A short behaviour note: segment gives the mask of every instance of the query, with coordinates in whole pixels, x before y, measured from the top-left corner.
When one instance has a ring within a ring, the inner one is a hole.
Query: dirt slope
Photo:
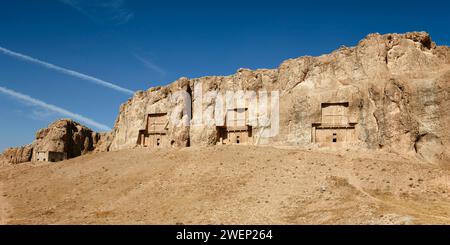
[[[4,184],[0,183],[0,225],[3,225],[8,223],[8,217],[10,209],[10,208],[9,204],[4,196],[3,189],[3,185]]]
[[[116,152],[92,154],[55,164],[4,166],[0,168],[0,181],[3,185],[3,192],[0,196],[0,214],[7,203],[10,212],[0,216],[2,221],[11,224],[90,224],[94,223],[127,224],[288,224],[450,224],[450,170],[383,152],[359,152],[343,150],[326,150],[289,148],[223,146],[219,147],[154,150],[144,149],[125,150]]]

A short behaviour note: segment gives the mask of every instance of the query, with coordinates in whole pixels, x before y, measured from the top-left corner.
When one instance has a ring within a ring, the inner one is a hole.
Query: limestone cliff
[[[1,157],[4,162],[8,162],[14,164],[16,164],[31,161],[32,157],[33,148],[32,145],[25,145],[27,146],[23,146],[14,148],[10,148],[6,149],[0,157]]]
[[[20,147],[7,149],[3,154],[3,158],[10,163],[15,164],[36,160],[38,152],[53,152],[64,153],[67,158],[73,158],[93,151],[96,147],[100,150],[107,151],[109,147],[109,143],[104,142],[108,139],[106,134],[101,134],[93,132],[92,130],[69,119],[61,119],[49,125],[47,128],[41,129],[37,132],[35,141],[28,145]]]
[[[215,113],[215,99],[218,94],[228,91],[280,91],[280,132],[277,136],[258,139],[257,144],[306,145],[313,143],[312,129],[314,124],[321,120],[321,106],[325,103],[346,102],[349,106],[349,120],[354,122],[356,139],[352,146],[376,149],[382,148],[417,156],[431,162],[449,162],[450,151],[448,147],[450,140],[448,108],[450,108],[449,99],[450,85],[450,48],[446,46],[437,46],[426,32],[415,32],[403,34],[370,34],[354,47],[343,47],[329,54],[316,57],[302,57],[285,61],[276,69],[255,70],[241,69],[234,75],[226,76],[212,76],[192,79],[182,78],[164,87],[159,87],[137,92],[132,98],[121,106],[112,134],[111,150],[115,150],[134,147],[138,144],[140,131],[146,127],[146,115],[154,113],[167,113],[181,120],[187,116],[182,111],[183,99],[174,99],[172,95],[178,91],[185,91],[192,96],[193,112],[200,110]],[[169,121],[167,128],[167,133],[171,146],[193,146],[217,144],[217,125],[199,126],[174,125]],[[202,94],[196,93],[196,86],[201,86]],[[260,132],[260,128],[256,125],[253,132]]]
[[[69,158],[95,151],[119,150],[144,145],[176,147],[203,146],[221,143],[223,139],[223,125],[212,119],[222,118],[223,110],[238,110],[237,106],[226,103],[225,109],[217,106],[219,99],[228,92],[253,91],[260,101],[262,91],[279,94],[279,121],[261,124],[246,118],[246,123],[252,130],[248,134],[249,144],[345,146],[388,150],[417,157],[432,163],[450,164],[450,131],[448,110],[450,106],[450,48],[446,46],[437,46],[426,32],[414,32],[403,34],[370,34],[354,47],[342,47],[330,54],[314,57],[307,56],[285,61],[276,69],[263,69],[257,70],[239,69],[236,74],[228,76],[211,76],[191,79],[183,77],[168,85],[137,92],[121,107],[112,132],[99,134],[70,120],[61,120],[38,132],[34,143],[23,147],[8,149],[2,156],[13,164],[32,160],[38,152],[46,151],[65,152]],[[279,124],[279,131],[274,135],[268,136],[262,133],[275,124]],[[198,124],[197,112],[203,112],[202,121],[211,123]],[[258,111],[258,117],[269,116],[276,113]],[[246,96],[244,108],[255,107]],[[233,131],[237,144],[243,139],[240,134]],[[186,111],[186,103],[193,111]],[[237,93],[237,97],[245,95]]]

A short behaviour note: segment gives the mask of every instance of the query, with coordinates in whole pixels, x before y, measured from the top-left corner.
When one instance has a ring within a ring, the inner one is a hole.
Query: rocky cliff
[[[32,157],[33,150],[33,146],[31,145],[27,145],[23,146],[14,148],[10,148],[6,149],[0,157],[0,160],[14,164],[22,163],[31,161]]]
[[[260,101],[262,91],[267,91],[270,98],[276,91],[279,95],[279,120],[264,124],[255,123],[247,118],[247,124],[252,126],[252,144],[295,145],[319,145],[315,136],[316,129],[335,130],[335,126],[320,127],[324,119],[324,107],[338,103],[346,108],[336,110],[345,112],[349,127],[340,128],[348,135],[350,130],[352,140],[345,142],[345,147],[357,147],[373,149],[384,149],[416,157],[432,163],[450,164],[450,117],[448,113],[450,106],[450,48],[446,46],[437,46],[426,32],[414,32],[403,34],[370,34],[354,47],[342,47],[330,54],[314,57],[307,56],[285,61],[276,69],[263,69],[257,70],[239,69],[236,74],[228,76],[211,76],[191,79],[181,78],[167,86],[136,92],[134,96],[122,105],[112,132],[100,134],[69,120],[61,120],[38,132],[35,141],[30,145],[6,150],[3,157],[14,163],[29,161],[40,151],[66,152],[69,159],[92,151],[105,151],[132,148],[143,142],[141,135],[148,127],[148,115],[167,115],[167,124],[163,127],[168,146],[177,147],[217,145],[220,134],[217,122],[199,124],[195,114],[203,111],[202,122],[209,122],[223,114],[223,108],[216,106],[223,95],[230,91],[242,97],[237,91],[253,91]],[[276,134],[267,136],[263,131],[279,123],[279,130]],[[272,116],[270,112],[261,112],[257,115]],[[253,107],[246,96],[246,107]],[[193,112],[184,110],[187,103]],[[227,101],[225,110],[232,108]]]
[[[403,34],[370,34],[354,47],[342,47],[330,54],[314,57],[302,57],[285,61],[276,69],[268,69],[256,70],[240,69],[236,74],[228,76],[211,76],[191,79],[182,78],[164,87],[159,87],[137,92],[131,99],[122,105],[111,136],[111,150],[135,147],[139,140],[139,131],[146,127],[146,115],[154,113],[166,113],[180,120],[177,126],[169,121],[167,132],[172,146],[195,146],[216,144],[218,135],[216,125],[185,125],[180,123],[189,116],[183,113],[183,99],[172,96],[179,91],[184,91],[192,97],[193,112],[200,110],[209,112],[213,116],[217,114],[215,104],[217,95],[229,91],[279,91],[280,96],[279,115],[280,132],[275,136],[258,139],[257,144],[306,145],[313,143],[312,134],[313,124],[321,120],[321,107],[324,103],[345,102],[349,104],[349,120],[354,121],[356,139],[352,146],[376,149],[387,149],[404,154],[414,155],[430,162],[449,162],[450,151],[448,147],[450,140],[448,108],[450,88],[450,48],[446,46],[437,46],[426,32],[415,32]],[[253,132],[260,132],[261,127],[255,126]],[[197,93],[199,86],[202,92]]]
[[[10,163],[15,164],[36,160],[37,152],[58,152],[66,154],[67,158],[71,158],[86,154],[96,149],[100,151],[105,151],[109,150],[108,133],[97,133],[86,127],[69,119],[61,119],[51,124],[46,128],[39,130],[36,134],[35,141],[28,145],[20,147],[7,149],[3,154],[3,158]]]

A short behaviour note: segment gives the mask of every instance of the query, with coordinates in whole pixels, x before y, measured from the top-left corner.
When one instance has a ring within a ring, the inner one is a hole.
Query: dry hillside
[[[0,167],[0,222],[11,224],[147,224],[296,224],[450,224],[450,170],[442,166],[430,165],[387,152],[321,149],[236,146],[215,146],[203,148],[161,149],[134,149],[103,153],[90,154],[59,163],[7,165]]]
[[[450,47],[437,45],[426,31],[400,34],[369,34],[353,47],[342,47],[330,53],[315,57],[306,56],[284,61],[275,69],[240,69],[233,75],[192,78],[183,77],[167,85],[137,92],[121,106],[114,127],[110,132],[98,133],[71,120],[59,120],[38,131],[34,141],[25,146],[7,149],[0,157],[11,164],[0,165],[0,223],[21,224],[89,224],[93,223],[204,224],[450,224],[450,113]],[[266,105],[263,92],[268,92],[274,105],[269,112],[255,110]],[[220,98],[228,93],[237,93],[223,105]],[[242,126],[230,122],[240,114]],[[270,114],[270,124],[260,123]],[[249,116],[251,111],[258,115],[258,120]],[[274,128],[274,134],[263,135],[270,129]],[[244,91],[255,94],[246,98]],[[183,110],[191,104],[192,110]]]

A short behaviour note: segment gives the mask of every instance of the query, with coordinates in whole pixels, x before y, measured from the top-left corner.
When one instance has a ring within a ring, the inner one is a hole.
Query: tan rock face
[[[94,150],[95,147],[102,151],[107,151],[110,143],[104,142],[108,140],[108,134],[101,134],[93,132],[92,130],[69,119],[62,119],[53,123],[46,128],[39,130],[36,134],[36,139],[32,144],[21,147],[7,149],[3,154],[3,157],[10,163],[16,164],[36,160],[37,154],[39,152],[57,152],[66,153],[68,158],[76,157],[87,153]]]
[[[147,114],[165,113],[168,115],[172,115],[181,121],[183,115],[182,111],[185,101],[181,98],[170,98],[170,95],[178,91],[188,91],[188,80],[182,78],[166,87],[161,87],[153,88],[145,92],[137,92],[131,100],[121,106],[119,115],[116,121],[116,126],[113,130],[112,135],[111,149],[117,150],[118,149],[132,148],[137,145],[139,136],[139,131],[146,128]],[[174,125],[170,124],[168,127],[168,140],[174,146],[189,146],[189,127],[181,125]],[[175,112],[180,111],[180,113]]]
[[[3,159],[1,160],[8,162],[12,164],[16,164],[31,161],[33,149],[33,145],[28,145],[24,146],[15,148],[9,148],[5,150],[2,157]]]
[[[39,130],[36,134],[36,139],[34,143],[34,157],[37,152],[47,151],[60,152],[66,152],[68,158],[79,156],[93,150],[93,141],[92,137],[93,131],[90,129],[71,120],[63,119],[64,120],[59,120],[53,123],[47,128]]]
[[[111,150],[115,150],[135,147],[139,140],[139,131],[146,128],[146,115],[153,113],[166,113],[182,119],[183,115],[181,108],[184,101],[172,99],[174,94],[181,90],[190,93],[194,117],[191,122],[195,121],[195,112],[199,110],[217,114],[215,105],[217,94],[223,94],[227,91],[280,91],[279,117],[280,131],[276,136],[254,140],[261,144],[307,145],[314,141],[312,132],[314,123],[320,122],[323,103],[348,102],[348,118],[355,123],[354,134],[357,140],[349,145],[374,149],[385,148],[404,154],[415,154],[419,157],[431,162],[447,162],[450,155],[447,149],[450,139],[448,121],[450,70],[450,47],[435,45],[427,33],[419,32],[402,34],[370,34],[355,47],[349,48],[343,47],[329,54],[318,57],[303,57],[284,61],[277,70],[255,70],[240,69],[236,74],[229,76],[215,76],[192,79],[182,78],[167,86],[138,92],[129,101],[122,105],[112,133]],[[218,136],[217,125],[194,125],[187,126],[173,125],[169,120],[167,134],[172,146],[216,145]],[[253,137],[257,137],[261,127],[253,126]],[[201,94],[197,91],[201,87]]]
[[[414,155],[428,162],[449,164],[450,160],[450,133],[448,109],[450,105],[450,48],[446,46],[437,46],[424,31],[402,34],[371,34],[359,42],[356,47],[343,47],[329,54],[316,57],[302,57],[285,61],[276,69],[263,69],[257,70],[239,69],[236,74],[228,76],[213,76],[190,79],[182,78],[166,86],[138,92],[121,107],[112,132],[99,134],[69,120],[61,120],[37,132],[35,142],[30,146],[8,150],[5,155],[17,163],[30,159],[29,152],[46,151],[66,152],[69,158],[78,156],[93,150],[104,151],[132,148],[139,145],[165,147],[206,146],[221,143],[223,126],[218,124],[217,118],[223,119],[222,112],[238,107],[227,102],[225,108],[218,106],[221,98],[229,92],[235,92],[237,97],[244,97],[246,92],[254,92],[259,104],[262,97],[261,92],[268,92],[268,98],[277,92],[279,96],[279,119],[263,125],[257,120],[246,118],[246,125],[252,126],[248,144],[301,145],[338,146],[385,149],[403,154]],[[278,122],[280,131],[273,135],[263,134],[267,128],[272,128]],[[256,106],[246,96],[244,108],[248,109]],[[275,112],[258,111],[258,117],[273,116]],[[233,138],[242,133],[233,132]]]
[[[112,134],[111,132],[99,133],[93,132],[92,135],[93,144],[93,148],[95,152],[105,152],[109,151],[112,139]]]

